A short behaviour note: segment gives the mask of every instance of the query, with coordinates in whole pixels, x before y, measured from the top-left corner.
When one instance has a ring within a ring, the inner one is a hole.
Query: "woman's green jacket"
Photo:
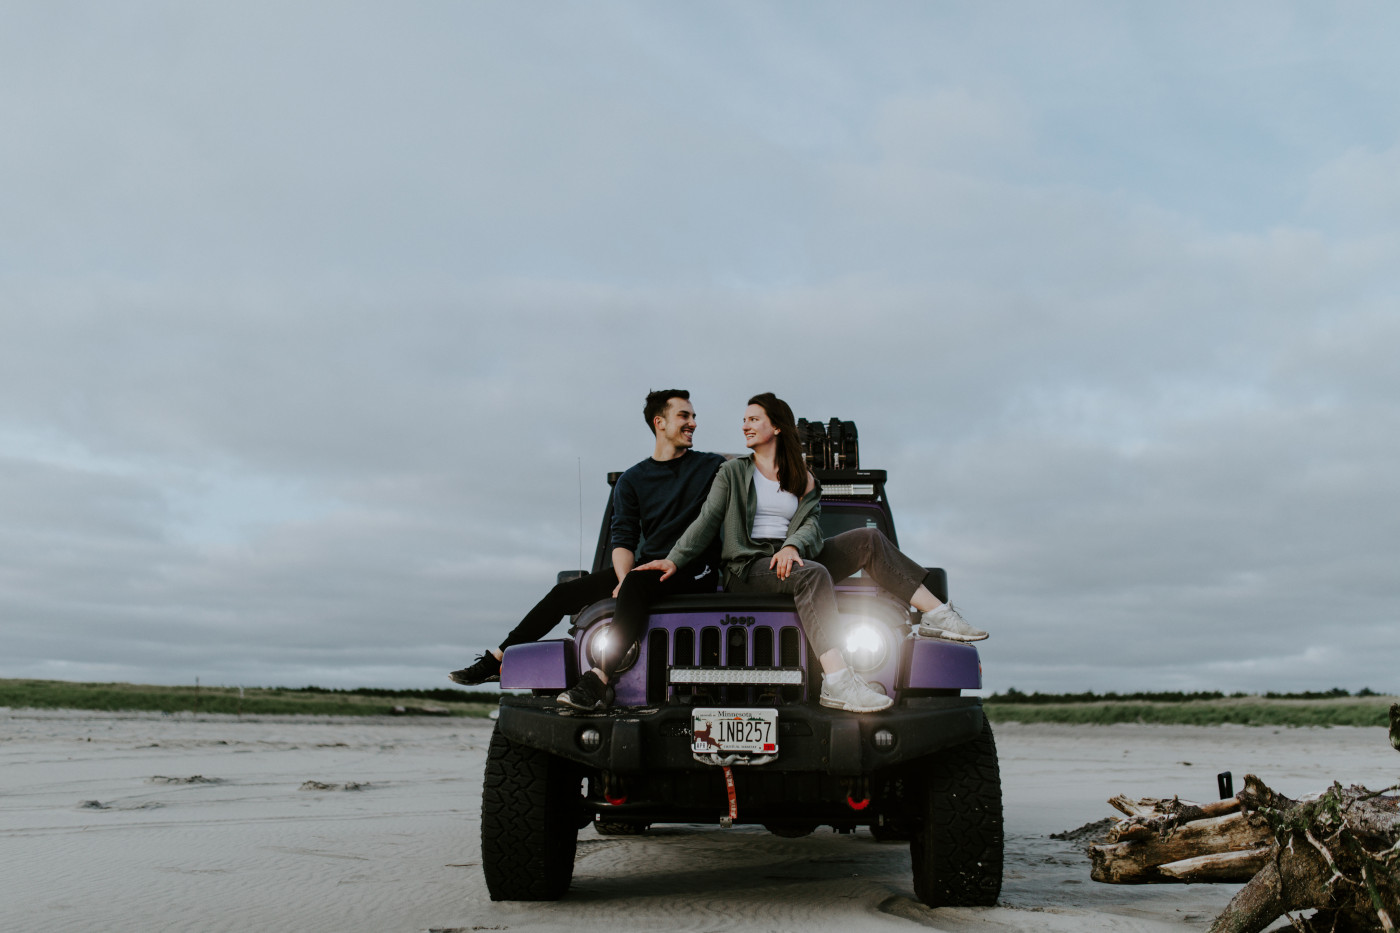
[[[754,542],[752,532],[757,506],[757,495],[753,480],[754,466],[752,457],[741,457],[726,462],[717,473],[701,511],[666,557],[679,567],[684,566],[700,554],[718,532],[721,536],[721,553],[725,583],[745,578],[750,564],[757,558],[770,556],[773,551]],[[818,481],[800,500],[798,507],[790,522],[783,544],[794,546],[803,559],[813,558],[822,548],[824,539],[819,522],[821,487]]]

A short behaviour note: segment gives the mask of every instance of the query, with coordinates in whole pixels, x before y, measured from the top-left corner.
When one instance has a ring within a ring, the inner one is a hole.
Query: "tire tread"
[[[974,741],[943,751],[931,759],[926,773],[920,820],[911,837],[911,855],[916,896],[928,906],[994,906],[1001,890],[1004,847],[1004,835],[1000,777],[995,745],[990,725],[984,721],[983,731]]]
[[[563,895],[571,883],[576,848],[579,777],[571,765],[540,750],[514,743],[495,731],[488,749],[482,795],[481,840],[483,870],[491,900],[555,900]]]

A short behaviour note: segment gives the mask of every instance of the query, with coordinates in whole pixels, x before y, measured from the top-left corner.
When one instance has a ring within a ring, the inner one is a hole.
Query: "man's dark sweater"
[[[610,547],[632,550],[638,564],[665,557],[680,536],[697,516],[706,498],[714,476],[725,460],[722,455],[691,450],[672,460],[663,461],[647,458],[625,471],[615,483]]]

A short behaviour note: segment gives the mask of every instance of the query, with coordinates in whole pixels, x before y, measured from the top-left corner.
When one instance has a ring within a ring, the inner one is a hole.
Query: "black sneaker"
[[[476,661],[466,668],[452,672],[448,675],[450,680],[456,683],[464,685],[475,685],[488,682],[498,682],[500,679],[501,661],[488,651],[480,655]]]
[[[615,695],[612,686],[604,684],[596,673],[590,670],[582,675],[574,686],[558,695],[556,701],[561,704],[572,708],[587,711],[597,711],[606,710],[612,703]]]

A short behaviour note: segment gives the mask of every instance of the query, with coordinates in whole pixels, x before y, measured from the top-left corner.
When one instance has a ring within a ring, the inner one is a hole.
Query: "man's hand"
[[[672,561],[663,558],[649,562],[649,563],[633,568],[633,570],[662,570],[663,572],[659,580],[664,581],[677,572],[677,566]]]
[[[770,560],[769,569],[776,569],[776,575],[779,580],[785,580],[790,573],[794,562],[799,566],[805,566],[795,547],[788,545],[776,552]]]
[[[614,588],[612,592],[612,597],[616,599],[621,589],[622,583],[622,579],[625,579],[625,575],[619,578],[619,582]]]

